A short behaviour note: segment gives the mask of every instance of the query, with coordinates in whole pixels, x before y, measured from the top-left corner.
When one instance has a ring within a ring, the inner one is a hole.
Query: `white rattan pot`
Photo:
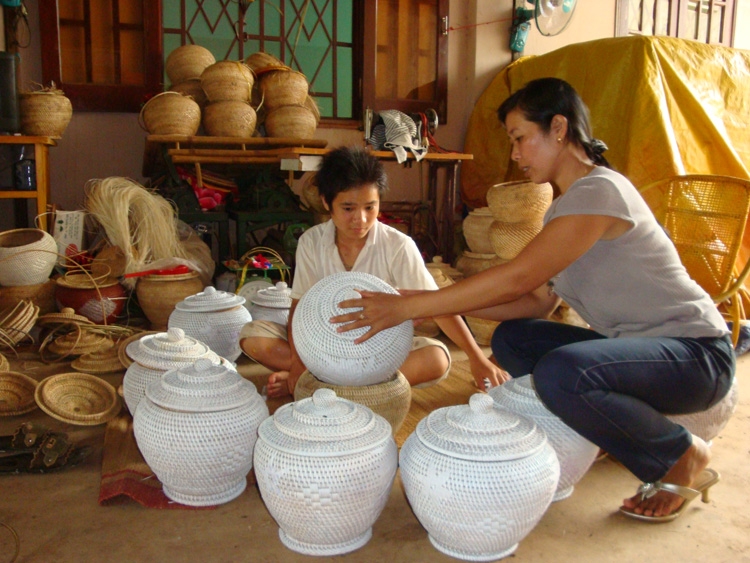
[[[329,556],[351,552],[365,545],[370,539],[373,525],[387,502],[397,468],[397,448],[388,422],[365,406],[340,398],[330,389],[318,389],[311,397],[282,406],[260,426],[254,455],[255,473],[261,495],[269,511],[280,527],[279,538],[289,549],[308,555]]]
[[[182,301],[176,304],[175,309],[170,315],[168,322],[168,328],[177,327],[183,329],[186,334],[203,342],[212,350],[220,356],[232,361],[236,360],[241,353],[239,334],[243,326],[253,319],[244,304],[245,298],[235,294],[217,290],[211,286],[207,286],[202,292],[189,296]]]
[[[123,378],[123,396],[130,413],[134,414],[139,403],[145,395],[146,387],[153,381],[158,380],[166,371],[191,365],[201,358],[206,358],[217,364],[221,359],[203,343],[186,335],[182,329],[173,328],[165,332],[147,335],[128,344],[125,350],[127,355],[134,361],[127,369]]]
[[[469,404],[437,409],[424,418],[402,446],[400,454],[400,474],[406,495],[415,514],[428,533],[430,541],[436,549],[453,557],[473,561],[492,561],[512,554],[520,541],[531,531],[541,518],[551,502],[557,485],[560,469],[557,457],[544,432],[532,421],[507,410],[495,408],[491,396],[479,393],[470,398]]]
[[[597,446],[579,434],[555,415],[542,403],[533,387],[532,377],[528,375],[513,379],[499,386],[490,389],[489,393],[498,408],[504,408],[531,419],[544,430],[558,457],[560,464],[560,480],[553,500],[557,501],[569,497],[572,493],[575,485],[586,472],[594,461],[599,450]]]
[[[695,413],[680,415],[669,415],[666,417],[674,422],[683,426],[694,435],[699,437],[708,442],[714,439],[726,425],[733,414],[738,403],[739,397],[739,391],[736,377],[734,377],[729,391],[725,397],[716,404],[707,410]]]
[[[382,331],[363,343],[355,345],[354,340],[367,332],[368,328],[362,328],[343,333],[336,332],[337,325],[328,322],[331,317],[353,311],[339,308],[338,304],[344,300],[360,298],[357,289],[390,293],[397,293],[394,289],[381,279],[369,274],[357,272],[343,272],[328,276],[315,284],[301,298],[296,309],[292,329],[294,341],[299,357],[312,374],[322,381],[335,385],[373,385],[390,379],[403,363],[411,350],[413,334],[413,324],[409,321]]]
[[[140,402],[134,416],[133,428],[137,444],[145,460],[161,482],[166,496],[174,501],[193,506],[209,506],[225,503],[237,497],[245,490],[247,483],[246,477],[252,467],[253,451],[257,438],[257,430],[262,421],[268,417],[268,408],[253,384],[225,366],[215,364],[207,359],[201,359],[190,366],[168,371],[159,379],[148,385],[145,398]]]
[[[286,282],[276,282],[275,286],[259,290],[253,297],[249,309],[252,319],[256,321],[261,320],[271,321],[286,326],[288,322],[289,313],[292,302],[291,295],[291,291]]]
[[[0,285],[7,287],[32,285],[41,284],[47,281],[57,260],[57,245],[53,237],[45,231],[40,229],[27,228],[7,231],[0,233]]]

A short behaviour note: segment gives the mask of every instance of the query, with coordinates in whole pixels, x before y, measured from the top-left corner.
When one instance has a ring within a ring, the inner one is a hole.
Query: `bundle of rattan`
[[[35,380],[21,373],[4,370],[0,370],[0,416],[15,416],[27,413],[35,409],[37,406],[34,399],[34,395],[37,384]]]
[[[22,300],[15,306],[4,310],[0,312],[0,347],[13,348],[25,339],[30,338],[30,332],[36,323],[39,312],[39,307],[35,305],[29,300]]]
[[[61,137],[71,120],[73,111],[71,103],[62,90],[57,89],[53,82],[51,87],[35,91],[23,92],[19,94],[19,105],[21,121],[21,129],[24,135],[33,136],[40,136]]]
[[[119,346],[114,346],[101,349],[88,353],[82,355],[71,363],[71,367],[78,372],[88,373],[97,375],[113,373],[121,371],[125,369],[118,355]]]

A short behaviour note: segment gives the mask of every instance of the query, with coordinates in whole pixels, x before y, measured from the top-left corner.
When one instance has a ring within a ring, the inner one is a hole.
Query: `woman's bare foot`
[[[271,398],[280,398],[292,394],[288,386],[289,372],[287,371],[278,371],[269,375],[266,388],[268,397]]]
[[[693,436],[693,443],[661,480],[664,483],[668,483],[690,487],[709,463],[711,455],[709,447],[701,438]],[[679,495],[665,491],[659,491],[654,496],[642,500],[640,494],[624,499],[623,507],[630,510],[636,514],[641,514],[647,516],[665,516],[677,510],[685,500]]]

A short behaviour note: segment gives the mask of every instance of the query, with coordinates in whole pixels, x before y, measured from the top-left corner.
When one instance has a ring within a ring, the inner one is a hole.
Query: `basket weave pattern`
[[[25,92],[19,94],[19,105],[21,120],[21,130],[25,135],[34,136],[47,136],[61,138],[72,117],[73,110],[71,102],[59,89],[51,91]]]
[[[81,373],[63,373],[46,378],[40,382],[35,391],[35,399],[39,407],[45,412],[54,418],[72,424],[85,426],[103,424],[116,417],[122,407],[115,388],[105,381],[93,375]]]
[[[549,183],[539,184],[525,181],[498,184],[489,188],[486,195],[488,206],[493,216],[499,221],[510,223],[526,222],[541,223],[546,212],[553,199],[553,189]]]
[[[0,416],[15,416],[28,413],[37,408],[34,395],[37,384],[35,380],[20,372],[7,371],[8,366],[0,366]]]
[[[204,109],[203,122],[207,134],[213,136],[240,137],[252,137],[255,131],[257,120],[256,112],[247,102],[235,100],[226,100],[208,104]]]
[[[40,229],[16,229],[0,233],[0,285],[9,287],[32,285],[45,283],[49,277],[57,259],[57,244],[51,235]]]
[[[463,231],[464,237],[469,248],[472,252],[483,254],[493,253],[493,249],[488,236],[489,228],[493,220],[493,217],[488,207],[471,210],[463,222]]]
[[[242,62],[236,61],[219,61],[207,67],[200,76],[201,84],[210,103],[222,101],[237,101],[250,102],[255,78],[250,68]]]
[[[166,91],[154,96],[142,107],[141,114],[144,127],[151,135],[178,135],[191,136],[197,133],[201,120],[201,110],[197,102],[190,97],[178,92]]]

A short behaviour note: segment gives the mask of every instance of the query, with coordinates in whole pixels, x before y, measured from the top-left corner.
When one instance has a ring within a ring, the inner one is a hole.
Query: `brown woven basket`
[[[463,221],[463,231],[464,237],[469,248],[473,252],[483,254],[493,253],[493,249],[488,236],[488,232],[491,224],[494,219],[490,210],[488,207],[472,210]]]
[[[300,105],[287,105],[268,112],[265,119],[265,125],[267,136],[272,137],[281,137],[307,139],[313,138],[317,127],[318,121],[314,113],[310,108]]]
[[[178,92],[167,91],[156,95],[147,102],[143,107],[140,114],[142,127],[153,135],[180,135],[191,136],[197,133],[201,120],[201,109],[197,102],[191,98]]]
[[[468,251],[464,251],[456,260],[456,268],[467,277],[485,270],[493,266],[507,262],[508,260],[503,259],[494,254],[479,254]]]
[[[323,205],[315,180],[315,173],[311,173],[306,175],[303,181],[301,193],[303,202],[311,209],[315,212],[321,214],[328,214],[328,212]]]
[[[171,84],[179,84],[189,80],[199,78],[205,69],[216,62],[214,55],[207,49],[199,45],[185,45],[175,49],[168,55],[165,65],[165,70]]]
[[[105,381],[93,375],[81,373],[63,373],[46,378],[40,382],[35,391],[35,399],[38,406],[45,412],[54,418],[71,424],[85,426],[103,424],[114,418],[121,411],[121,403],[115,388]]]
[[[308,96],[308,91],[309,87],[307,79],[304,74],[287,68],[280,70],[276,70],[262,73],[259,78],[259,88],[266,108],[269,112],[282,106],[289,105],[304,105]]]
[[[152,330],[166,330],[169,317],[177,304],[187,297],[202,291],[204,287],[197,271],[184,274],[170,275],[158,275],[146,276],[139,278],[136,287],[136,293],[139,305],[148,319]]]
[[[234,137],[252,137],[255,131],[257,120],[256,112],[247,102],[239,101],[222,101],[208,104],[204,109],[203,122],[206,133],[211,136]]]
[[[0,311],[0,346],[11,348],[30,336],[31,330],[34,326],[38,317],[39,308],[28,300],[22,300],[12,307]]]
[[[250,102],[255,79],[253,73],[249,67],[240,61],[220,61],[211,65],[204,70],[200,78],[202,87],[210,103],[222,101],[239,101]]]
[[[542,229],[542,222],[508,223],[495,220],[490,226],[489,235],[492,247],[496,255],[503,259],[510,260],[516,257],[523,249]]]
[[[539,184],[526,181],[518,181],[494,185],[488,189],[486,196],[489,207],[495,219],[508,223],[527,222],[541,222],[553,198],[553,189],[549,183]]]
[[[43,315],[56,311],[55,292],[56,284],[54,279],[50,279],[44,283],[40,284],[4,287],[0,287],[0,310],[13,306],[23,300],[28,300],[39,307],[39,315]]]
[[[0,416],[15,416],[27,413],[33,411],[37,406],[34,399],[34,395],[37,385],[37,381],[21,373],[17,372],[2,370],[0,373]]]
[[[257,52],[248,56],[244,61],[247,66],[257,73],[260,70],[272,67],[285,67],[284,63],[274,56],[264,52]]]
[[[24,135],[39,136],[62,137],[72,117],[73,111],[71,101],[59,90],[46,90],[35,92],[24,92],[19,94],[19,104],[21,129]]]
[[[479,345],[486,346],[490,345],[492,336],[495,330],[500,323],[497,321],[488,320],[470,316],[465,316],[465,320],[471,331],[476,341]]]
[[[169,91],[174,91],[190,97],[202,108],[204,107],[207,102],[207,97],[203,89],[199,78],[194,78],[172,85],[169,89]]]
[[[401,372],[397,372],[393,379],[380,384],[365,386],[337,386],[322,382],[306,370],[295,385],[294,396],[295,401],[310,397],[317,389],[324,388],[335,390],[337,396],[368,407],[376,413],[384,417],[391,424],[393,436],[397,433],[404,421],[411,405],[411,386]]]

